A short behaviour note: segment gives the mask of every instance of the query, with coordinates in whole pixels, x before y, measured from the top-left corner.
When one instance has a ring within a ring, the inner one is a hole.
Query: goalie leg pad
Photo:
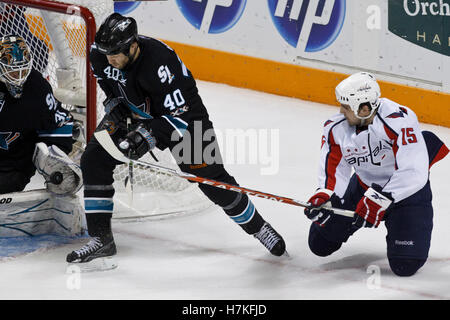
[[[27,235],[32,236],[47,234],[53,234],[67,236],[73,236],[83,233],[86,229],[82,207],[78,196],[56,197],[44,189],[21,192],[15,192],[7,194],[3,194],[0,200],[0,237],[14,237]]]

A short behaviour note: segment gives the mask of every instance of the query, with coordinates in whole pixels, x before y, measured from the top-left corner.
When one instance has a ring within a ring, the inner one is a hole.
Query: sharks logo
[[[0,149],[7,150],[9,149],[9,145],[14,141],[20,136],[20,133],[14,133],[14,134],[11,132],[0,132]]]
[[[137,114],[140,118],[146,119],[150,119],[154,118],[150,115],[150,103],[149,99],[145,99],[147,100],[138,106],[132,103],[128,98],[124,90],[121,85],[118,85],[119,91],[120,91],[122,96],[120,97],[130,109],[133,113]]]

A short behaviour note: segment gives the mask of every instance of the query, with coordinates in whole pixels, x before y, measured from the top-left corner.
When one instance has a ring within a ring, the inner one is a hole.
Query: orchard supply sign
[[[388,5],[388,27],[389,31],[400,37],[417,45],[450,57],[450,0],[389,0]]]

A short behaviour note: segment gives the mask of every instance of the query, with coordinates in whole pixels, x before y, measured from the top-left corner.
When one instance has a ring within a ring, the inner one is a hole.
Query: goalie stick
[[[237,192],[270,200],[297,206],[306,207],[310,207],[310,203],[272,194],[246,188],[218,181],[197,176],[177,170],[138,160],[132,160],[125,156],[116,146],[106,130],[102,130],[94,133],[95,137],[102,146],[113,158],[126,164],[134,163],[144,167],[174,176],[176,176],[195,182],[210,185],[215,187]],[[354,211],[346,210],[337,208],[327,207],[328,210],[332,211],[336,214],[349,217],[353,217],[355,213]]]

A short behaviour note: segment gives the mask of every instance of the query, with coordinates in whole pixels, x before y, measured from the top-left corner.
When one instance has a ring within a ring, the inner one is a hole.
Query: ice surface
[[[321,259],[308,250],[307,239],[310,223],[303,215],[302,208],[257,198],[252,198],[259,211],[285,238],[290,258],[271,256],[259,242],[246,234],[220,210],[214,207],[205,212],[178,216],[168,219],[131,222],[114,221],[113,226],[118,252],[117,259],[120,267],[112,271],[82,274],[66,274],[65,255],[85,243],[87,239],[53,239],[42,236],[40,249],[26,254],[20,245],[30,248],[29,243],[19,242],[9,248],[10,257],[0,258],[0,299],[163,299],[167,300],[190,299],[282,299],[287,300],[310,299],[450,299],[450,213],[448,208],[450,161],[449,157],[432,167],[431,178],[435,215],[431,249],[427,263],[415,276],[408,278],[397,277],[390,271],[386,256],[385,229],[384,224],[375,230],[367,229],[359,230],[337,253]],[[306,201],[315,188],[322,128],[325,119],[339,110],[335,107],[212,83],[198,81],[200,93],[219,134],[236,133],[239,128],[258,137],[258,158],[251,160],[249,151],[245,160],[238,159],[238,151],[233,151],[230,144],[224,143],[223,150],[227,168],[242,186]],[[450,128],[422,124],[422,128],[435,132],[446,144],[450,146]],[[277,156],[271,162],[263,157],[271,152]],[[264,138],[264,133],[273,138],[269,144]],[[39,188],[40,181],[36,177],[32,182]],[[264,146],[269,148],[264,154]]]

